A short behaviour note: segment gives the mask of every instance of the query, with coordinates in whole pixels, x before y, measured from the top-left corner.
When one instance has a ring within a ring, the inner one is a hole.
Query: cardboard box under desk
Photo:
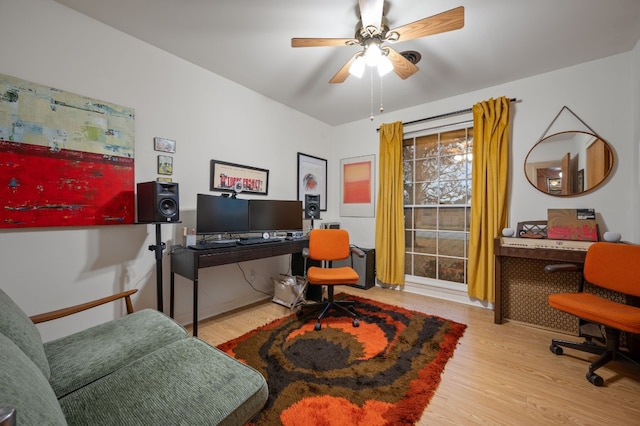
[[[548,209],[548,219],[547,238],[559,240],[588,241],[598,241],[598,229],[595,218],[595,213],[594,209]]]

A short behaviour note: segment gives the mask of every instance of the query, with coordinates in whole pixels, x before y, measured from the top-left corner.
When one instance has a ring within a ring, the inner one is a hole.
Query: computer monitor
[[[253,199],[249,201],[249,217],[250,229],[252,232],[277,231],[294,231],[303,229],[303,212],[302,201],[280,200],[263,200]]]
[[[196,233],[199,235],[205,235],[231,233],[244,233],[249,232],[249,200],[237,199],[226,197],[203,194],[197,194],[196,219]]]

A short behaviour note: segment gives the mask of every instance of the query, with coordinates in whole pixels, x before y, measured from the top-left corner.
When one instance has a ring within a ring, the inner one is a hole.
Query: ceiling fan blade
[[[339,83],[343,83],[350,74],[349,70],[352,64],[360,53],[362,52],[358,52],[352,56],[348,62],[336,73],[330,81],[331,84]]]
[[[386,34],[397,33],[398,37],[397,40],[390,39],[389,42],[397,42],[406,41],[426,36],[442,33],[463,28],[464,24],[464,7],[461,6],[445,12],[407,24],[391,30]]]
[[[358,41],[352,38],[291,38],[291,47],[305,47],[346,46],[358,44]]]
[[[364,28],[371,26],[380,29],[381,25],[382,18],[383,12],[384,0],[359,0],[359,4],[362,26]]]
[[[383,49],[388,50],[388,57],[394,66],[394,70],[397,75],[403,79],[405,79],[416,73],[419,69],[416,65],[412,63],[395,50],[387,46]]]

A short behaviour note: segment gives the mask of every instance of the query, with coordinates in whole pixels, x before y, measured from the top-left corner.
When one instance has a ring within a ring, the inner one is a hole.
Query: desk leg
[[[193,331],[193,336],[197,336],[198,326],[198,279],[193,280],[193,327],[192,325]]]
[[[170,317],[174,319],[174,304],[175,290],[174,292],[175,284],[175,273],[171,271],[170,278]]]
[[[502,283],[501,276],[502,278],[501,266],[502,260],[500,256],[495,256],[494,259],[494,324],[503,324],[502,311]]]

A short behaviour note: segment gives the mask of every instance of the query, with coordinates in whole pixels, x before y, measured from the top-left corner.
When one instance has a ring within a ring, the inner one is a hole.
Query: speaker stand
[[[148,249],[155,252],[156,266],[157,290],[157,310],[163,313],[163,281],[162,254],[167,245],[162,241],[161,234],[161,223],[155,223],[155,228],[156,244],[152,245],[149,245]]]

